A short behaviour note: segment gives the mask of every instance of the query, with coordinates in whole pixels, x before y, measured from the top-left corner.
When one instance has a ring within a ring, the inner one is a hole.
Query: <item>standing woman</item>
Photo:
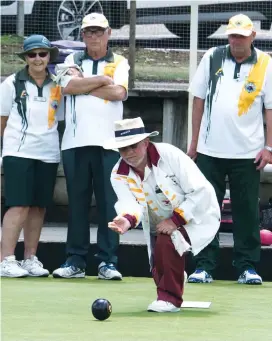
[[[53,82],[53,78],[47,67],[49,62],[56,60],[59,52],[56,47],[52,47],[48,39],[41,35],[32,35],[25,39],[22,52],[17,55],[27,63],[24,69],[6,78],[0,87],[1,93],[1,136],[3,136],[3,161],[5,192],[5,203],[8,208],[3,220],[2,228],[0,277],[23,277],[27,276],[46,277],[50,274],[43,266],[36,256],[37,249],[45,214],[46,208],[52,200],[60,155],[58,128],[58,120],[63,119],[63,113],[60,107],[61,101],[61,89]],[[22,227],[24,231],[24,261],[18,262],[15,257],[15,249]]]

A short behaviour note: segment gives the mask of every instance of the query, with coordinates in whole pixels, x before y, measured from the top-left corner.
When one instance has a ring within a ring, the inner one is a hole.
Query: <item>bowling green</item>
[[[82,279],[63,280],[50,278],[41,279],[36,278],[17,279],[1,279],[1,327],[2,340],[7,341],[118,341],[182,341],[254,341],[259,340],[272,341],[271,323],[272,319],[272,283],[264,283],[263,286],[252,287],[225,281],[217,281],[211,284],[186,284],[184,299],[188,301],[212,301],[211,309],[184,309],[179,313],[166,314],[148,313],[145,307],[155,299],[155,290],[152,280],[148,278],[126,278],[121,282],[110,282],[99,280],[93,277]],[[113,312],[108,320],[101,322],[94,319],[89,308],[93,301],[99,297],[108,299],[112,303]]]

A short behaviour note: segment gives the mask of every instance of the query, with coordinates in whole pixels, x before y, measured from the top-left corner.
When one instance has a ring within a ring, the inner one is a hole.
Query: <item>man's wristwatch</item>
[[[272,153],[272,147],[266,145],[264,148],[270,152]]]

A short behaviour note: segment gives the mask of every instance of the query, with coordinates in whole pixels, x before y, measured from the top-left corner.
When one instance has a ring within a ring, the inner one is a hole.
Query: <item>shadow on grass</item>
[[[206,309],[205,310],[195,309],[184,309],[177,313],[159,313],[143,311],[127,312],[114,312],[113,315],[117,317],[125,317],[130,318],[128,317],[139,318],[145,317],[148,318],[153,318],[162,317],[162,316],[174,318],[175,317],[186,318],[184,317],[204,318],[211,317],[217,315],[218,315],[218,313],[214,311]]]
[[[52,285],[56,284],[57,285],[64,284],[67,286],[68,284],[72,284],[93,285],[99,285],[100,287],[109,286],[109,281],[99,279],[96,277],[74,278],[54,278],[51,276],[49,277],[43,277],[45,278],[38,277],[12,278],[1,278],[1,280],[2,284],[6,285],[6,283],[10,281],[14,282],[23,283],[29,283],[31,282],[36,284],[47,285]],[[129,285],[132,283],[130,282],[123,281],[117,280],[111,282],[111,285],[117,283],[115,284],[122,285]]]
[[[271,282],[263,282],[263,284],[262,285],[246,284],[240,284],[236,281],[215,281],[212,283],[197,284],[193,283],[186,283],[185,291],[187,286],[189,288],[197,286],[203,288],[211,288],[211,291],[213,287],[227,289],[227,288],[232,289],[238,290],[242,289],[247,290],[247,288],[257,288],[263,288],[272,290],[271,289]]]

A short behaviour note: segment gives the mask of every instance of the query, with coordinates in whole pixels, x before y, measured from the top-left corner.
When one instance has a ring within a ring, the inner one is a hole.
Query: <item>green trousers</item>
[[[97,146],[87,146],[70,149],[63,151],[63,161],[64,171],[66,178],[69,206],[67,245],[67,262],[71,264],[82,268],[86,268],[86,260],[90,243],[90,231],[89,212],[93,191],[95,195],[97,208],[99,217],[97,239],[98,253],[95,255],[99,262],[104,261],[108,263],[117,263],[117,256],[116,254],[119,243],[119,235],[108,228],[108,224],[116,215],[114,207],[117,199],[110,182],[111,172],[120,155],[117,152],[105,150],[101,147]]]
[[[207,179],[214,187],[220,207],[224,198],[226,187],[225,179],[227,174],[229,181],[233,223],[233,227],[234,247],[233,264],[237,271],[237,275],[248,269],[255,269],[256,265],[260,259],[260,251],[261,247],[260,242],[259,215],[258,202],[259,194],[260,172],[256,170],[256,166],[253,159],[225,159],[207,156],[208,155],[198,154],[197,159],[197,165]],[[202,269],[212,274],[216,267],[217,256],[219,249],[219,235],[216,235],[213,241],[195,257],[197,269]]]

